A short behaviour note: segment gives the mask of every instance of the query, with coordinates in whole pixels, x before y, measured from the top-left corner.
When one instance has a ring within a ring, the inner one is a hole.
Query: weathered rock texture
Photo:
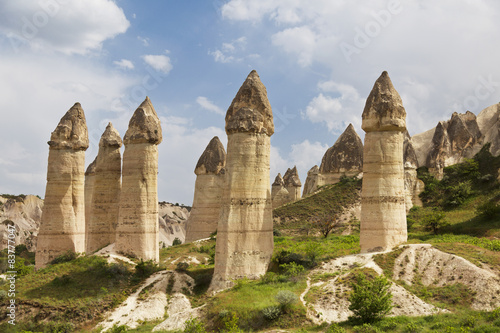
[[[107,245],[115,242],[116,227],[118,222],[119,204],[121,185],[121,155],[120,148],[122,145],[122,140],[117,130],[109,123],[100,139],[99,146],[99,151],[96,160],[94,182],[91,198],[90,216],[86,228],[86,252],[89,254]]]
[[[301,186],[302,186],[298,173],[296,166],[295,165],[293,169],[288,168],[283,178],[284,186],[289,193],[289,202],[293,202],[301,198]]]
[[[117,228],[115,248],[119,252],[147,260],[159,261],[158,205],[157,184],[158,162],[158,145],[162,140],[162,133],[160,121],[150,100],[147,96],[145,100],[135,111],[129,123],[128,129],[123,140],[125,147],[123,158],[122,185],[119,208],[119,216]]]
[[[363,173],[361,219],[360,242],[362,252],[371,252],[389,249],[407,240],[403,154],[406,111],[403,106],[401,98],[395,89],[387,73],[385,70],[377,80],[366,102],[362,117],[362,128],[366,132],[365,139],[363,162]]]
[[[159,202],[159,238],[160,246],[163,247],[171,246],[176,237],[184,243],[186,235],[186,223],[190,215],[190,207],[176,205],[164,202]]]
[[[190,242],[208,237],[217,230],[217,226],[220,214],[224,184],[226,157],[226,153],[224,147],[217,136],[212,139],[199,159],[194,172],[197,176],[195,183],[195,190],[192,211],[186,225],[186,242]]]
[[[84,194],[85,150],[89,147],[88,132],[84,112],[80,104],[76,103],[62,118],[52,134],[49,143],[49,150],[47,180],[44,207],[37,243],[36,259],[36,268],[44,267],[50,261],[67,251],[85,252],[85,203]]]
[[[282,205],[289,202],[289,193],[287,189],[286,189],[284,185],[284,181],[280,173],[278,173],[273,184],[271,185],[272,207],[273,209]]]
[[[85,239],[88,240],[88,232],[89,228],[88,228],[90,221],[92,209],[92,197],[94,189],[95,179],[95,172],[97,159],[97,155],[93,162],[90,163],[85,172],[84,198],[85,200]]]
[[[472,158],[481,148],[487,142],[491,142],[490,152],[494,155],[500,154],[500,122],[499,118],[500,112],[500,103],[499,103],[486,108],[479,113],[477,117],[472,113],[468,111],[464,114],[454,113],[449,121],[440,121],[436,127],[422,133],[413,136],[411,140],[417,157],[419,166],[425,166],[438,178],[442,177],[444,168],[451,165],[462,162],[464,158]]]
[[[10,232],[8,225],[15,225],[14,239],[9,239],[15,241],[15,245],[25,244],[28,250],[32,252],[36,250],[36,239],[39,229],[43,206],[43,200],[36,196],[32,195],[27,196],[7,197],[0,196],[0,250],[7,249]]]
[[[411,142],[411,138],[407,130],[405,133],[404,146],[404,152],[403,159],[404,157],[405,185],[405,204],[407,213],[414,205],[422,206],[422,202],[419,195],[424,189],[425,185],[421,180],[417,178],[417,174],[418,162],[417,157],[415,151]]]
[[[307,195],[315,191],[318,187],[338,183],[341,177],[346,176],[350,177],[358,175],[362,172],[363,160],[363,144],[351,123],[345,130],[339,137],[333,146],[328,149],[324,155],[318,171],[313,168],[308,172],[308,176],[306,180],[306,185],[304,188],[304,195]]]
[[[270,179],[270,137],[274,132],[273,116],[266,90],[256,71],[252,71],[242,85],[227,112],[226,117],[226,132],[228,136],[227,158],[226,163],[227,180],[217,235],[214,276],[209,290],[217,290],[227,287],[232,280],[245,277],[255,279],[264,274],[270,262],[273,249],[273,230]]]

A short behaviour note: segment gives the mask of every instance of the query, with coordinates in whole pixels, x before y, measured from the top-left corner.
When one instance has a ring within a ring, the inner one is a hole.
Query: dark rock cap
[[[362,128],[365,132],[378,131],[404,131],[406,128],[406,113],[400,96],[394,87],[387,72],[385,70],[376,81],[366,101],[365,107],[362,116]]]
[[[356,132],[352,124],[349,124],[345,131],[341,134],[333,146],[328,149],[324,155],[319,170],[322,173],[333,173],[349,171],[362,171],[363,161],[363,145],[362,141]]]
[[[292,186],[299,187],[302,185],[300,180],[296,166],[295,165],[293,169],[288,168],[288,169],[283,177],[284,186],[287,187]]]
[[[96,172],[97,157],[93,160],[94,161],[90,163],[85,172],[85,176],[94,175]]]
[[[106,128],[101,137],[99,144],[100,147],[121,147],[122,145],[122,140],[120,136],[118,131],[114,128],[111,122],[109,122]]]
[[[64,149],[81,150],[85,151],[89,146],[88,131],[86,123],[85,115],[80,103],[75,103],[66,113],[61,119],[55,130],[51,133],[51,137],[48,143],[51,149]]]
[[[160,120],[148,96],[136,110],[130,120],[128,129],[123,139],[123,143],[127,145],[130,143],[134,144],[143,143],[160,144],[162,141],[162,132]]]
[[[284,186],[284,182],[282,177],[280,173],[279,172],[275,179],[274,184],[273,182],[272,186]]]
[[[226,124],[226,134],[237,133],[263,133],[271,136],[274,132],[273,116],[271,106],[267,97],[267,92],[265,87],[262,83],[259,76],[255,70],[252,70],[240,88],[227,111],[225,120]]]
[[[211,139],[211,140],[202,154],[199,159],[195,169],[195,174],[218,174],[224,171],[226,160],[226,152],[222,144],[217,136]]]

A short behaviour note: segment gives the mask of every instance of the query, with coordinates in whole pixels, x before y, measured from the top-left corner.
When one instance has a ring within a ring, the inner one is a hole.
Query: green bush
[[[384,275],[375,277],[369,281],[363,273],[359,273],[356,277],[356,282],[351,284],[353,289],[349,297],[350,304],[349,308],[354,314],[350,319],[364,323],[371,323],[381,319],[387,315],[392,308],[392,295],[389,290],[391,284]]]
[[[498,215],[500,212],[500,206],[497,205],[496,202],[492,201],[488,201],[483,204],[477,207],[476,209],[476,213],[480,216],[484,217],[485,218],[491,219]]]
[[[114,324],[113,327],[105,331],[107,333],[122,333],[127,331],[128,327],[125,325],[120,325]]]
[[[437,234],[440,229],[445,226],[449,224],[448,223],[445,219],[445,213],[440,211],[436,209],[435,208],[432,212],[426,215],[422,218],[422,224],[426,229],[431,231],[435,234]]]
[[[176,237],[173,241],[172,246],[174,246],[181,245],[182,243],[182,241],[178,238]]]
[[[410,324],[409,322],[405,328],[404,332],[409,333],[416,333],[421,331],[422,329],[422,327],[416,323],[410,322]]]
[[[281,309],[285,310],[290,308],[292,304],[297,303],[298,299],[297,295],[292,292],[288,290],[280,290],[276,295],[275,297],[276,301],[280,304],[281,308]]]
[[[271,306],[266,307],[261,311],[264,318],[270,321],[272,321],[278,319],[281,314],[281,308],[278,306],[273,305]]]
[[[344,333],[346,332],[344,328],[340,327],[337,323],[332,323],[328,328],[326,331],[326,333]]]
[[[77,258],[78,256],[78,254],[73,251],[71,251],[69,250],[63,254],[53,259],[50,263],[51,264],[58,264],[71,261]]]
[[[206,330],[202,322],[197,318],[191,318],[186,321],[184,330],[182,331],[185,333],[206,333]]]
[[[176,270],[180,272],[186,272],[188,270],[189,266],[189,264],[185,262],[178,262],[176,266]]]
[[[300,275],[304,272],[304,267],[301,265],[294,262],[289,262],[291,263],[286,263],[279,266],[283,271],[285,275],[286,275],[290,277],[296,277]]]
[[[154,263],[152,260],[144,261],[141,259],[140,263],[136,265],[134,274],[134,278],[139,279],[143,279],[148,277],[159,270],[158,264]]]

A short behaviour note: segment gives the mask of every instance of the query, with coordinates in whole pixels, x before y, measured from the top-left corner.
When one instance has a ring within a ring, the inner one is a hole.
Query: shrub
[[[120,325],[114,324],[113,327],[106,331],[104,332],[109,333],[122,333],[127,331],[128,327],[125,325]]]
[[[176,270],[182,272],[186,272],[188,270],[189,266],[189,264],[185,262],[178,262],[176,266]]]
[[[235,313],[231,313],[231,314],[224,317],[223,320],[224,325],[225,329],[222,330],[222,332],[227,333],[236,333],[243,332],[239,329],[238,324],[239,319],[238,317]]]
[[[178,238],[176,237],[173,241],[172,246],[174,246],[181,245],[182,243],[182,241]]]
[[[404,332],[409,333],[416,333],[421,331],[422,329],[423,328],[415,323],[411,322],[410,323],[409,322],[405,328]]]
[[[354,314],[350,319],[361,321],[363,323],[370,323],[381,319],[387,315],[392,308],[392,295],[389,290],[391,284],[390,283],[385,276],[378,276],[369,281],[363,273],[359,273],[356,277],[356,282],[351,284],[353,289],[349,297],[350,304],[349,308]]]
[[[481,205],[476,208],[476,213],[481,216],[490,219],[495,217],[499,212],[500,214],[500,206],[498,206],[495,202],[491,201],[487,201],[487,202]]]
[[[291,262],[286,264],[286,263],[279,266],[284,272],[284,274],[290,277],[296,277],[303,273],[304,271],[304,267],[301,265],[294,263],[296,262]]]
[[[293,304],[298,301],[298,299],[297,295],[292,292],[288,290],[280,290],[276,295],[275,297],[276,301],[280,304],[281,308],[281,309],[285,310],[290,308],[292,304]]]
[[[422,223],[427,230],[431,230],[434,234],[437,234],[440,229],[448,224],[448,223],[445,219],[445,213],[440,211],[436,209],[433,210],[433,211],[422,218]]]
[[[185,333],[206,333],[206,330],[202,322],[197,318],[189,318],[185,323],[185,327],[183,331]]]
[[[63,254],[53,259],[50,263],[51,264],[58,264],[71,261],[77,258],[78,257],[77,253],[74,252],[69,250]]]
[[[25,260],[24,258],[18,257],[17,257],[14,265],[14,269],[19,277],[27,275],[33,272],[34,270],[34,266],[32,265],[26,265]]]
[[[141,262],[136,265],[134,275],[135,278],[143,279],[148,277],[159,270],[158,264],[154,263],[152,260],[144,261],[141,258]]]
[[[328,328],[326,332],[327,333],[345,333],[346,331],[336,323],[332,323]]]
[[[270,321],[276,320],[281,314],[281,308],[278,306],[273,305],[271,306],[266,307],[261,311],[264,318]]]

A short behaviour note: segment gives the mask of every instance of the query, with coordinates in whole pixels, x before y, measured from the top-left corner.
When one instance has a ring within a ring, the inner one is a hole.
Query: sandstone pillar
[[[288,202],[289,202],[289,197],[290,195],[288,191],[285,187],[284,185],[284,181],[280,173],[276,176],[276,177],[274,182],[271,187],[272,207],[273,209],[278,207]]]
[[[217,136],[212,139],[199,159],[194,172],[197,176],[195,184],[195,190],[192,209],[188,220],[186,224],[186,243],[200,239],[207,238],[217,230],[217,226],[220,214],[224,184],[226,157],[226,153],[224,147]]]
[[[36,257],[36,268],[41,268],[58,256],[68,251],[80,253],[85,251],[85,203],[84,192],[85,150],[89,147],[88,132],[84,112],[80,104],[76,103],[61,119],[57,127],[51,134],[51,138],[49,142],[49,152],[46,190],[43,210],[37,242]]]
[[[293,202],[301,198],[301,186],[302,186],[298,173],[296,166],[295,165],[293,169],[288,168],[283,178],[285,188],[286,188],[289,193],[289,202]]]
[[[216,290],[225,288],[231,285],[231,280],[246,277],[252,279],[257,279],[266,272],[272,255],[273,247],[273,233],[272,210],[270,182],[270,137],[274,132],[273,116],[270,104],[267,98],[267,92],[256,71],[252,71],[241,87],[229,108],[226,115],[226,132],[228,136],[227,156],[226,165],[227,180],[222,210],[218,226],[214,274],[210,290]]]
[[[97,163],[97,156],[92,163],[90,163],[85,172],[84,199],[85,197],[85,239],[87,245],[89,225],[91,216],[92,200],[93,190],[94,192],[96,161]]]
[[[120,197],[118,226],[117,224],[115,248],[118,252],[145,260],[159,261],[158,201],[157,188],[158,158],[158,145],[162,140],[162,133],[160,121],[150,100],[147,96],[145,100],[135,111],[129,123],[128,129],[123,139],[125,149],[123,157],[122,186]]]
[[[90,254],[97,250],[102,248],[107,245],[115,242],[116,227],[118,222],[119,204],[121,185],[121,155],[120,148],[122,145],[122,141],[117,130],[109,123],[100,139],[99,146],[99,151],[96,160],[94,182],[90,211],[90,215],[87,226],[86,253]]]
[[[407,237],[405,198],[403,154],[404,133],[406,129],[406,113],[399,95],[393,86],[388,74],[384,71],[375,84],[366,102],[362,117],[362,128],[366,132],[364,145],[362,194],[360,242],[362,252],[368,252],[388,250],[406,241]]]

